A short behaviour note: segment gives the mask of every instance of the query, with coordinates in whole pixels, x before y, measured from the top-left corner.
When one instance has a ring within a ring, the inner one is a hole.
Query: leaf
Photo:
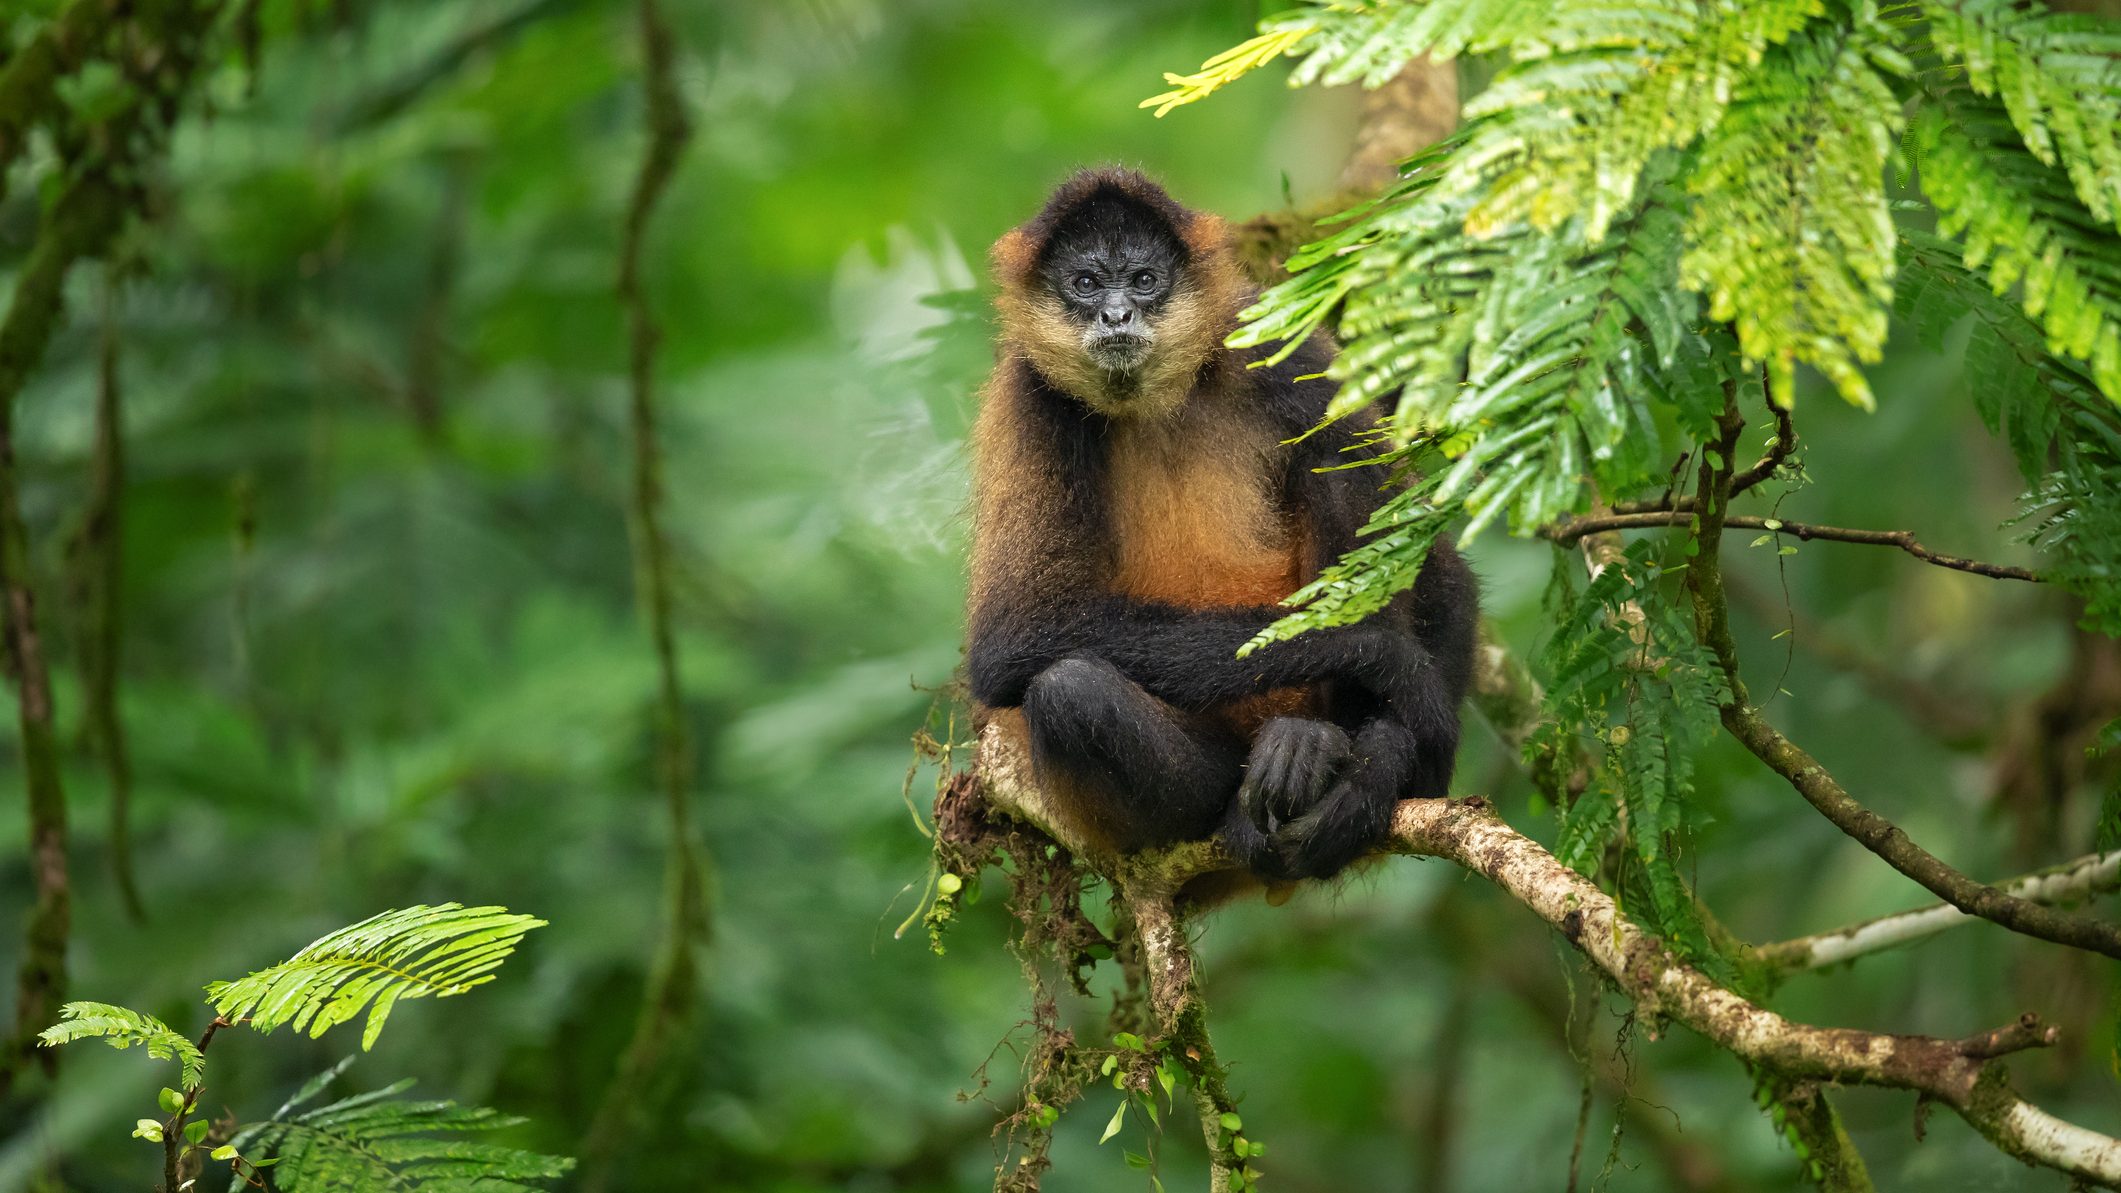
[[[1711,317],[1734,321],[1746,359],[1767,364],[1774,398],[1786,407],[1793,398],[1794,364],[1804,362],[1824,371],[1848,401],[1868,409],[1875,403],[1858,363],[1878,361],[1886,335],[1896,235],[1884,188],[1884,168],[1900,127],[1900,101],[1885,79],[1906,69],[1876,16],[1864,16],[1850,29],[1823,29],[1792,39],[1745,76],[1722,122],[1706,138],[1687,188],[1697,197],[1687,218],[1688,249],[1681,263],[1682,283],[1709,296]]]
[[[546,923],[496,906],[467,908],[450,903],[388,911],[320,938],[284,962],[234,982],[214,983],[207,988],[208,999],[222,1016],[267,1032],[287,1023],[313,1037],[368,1010],[362,1041],[363,1051],[371,1047],[399,999],[456,995],[493,979],[492,971],[510,956],[525,933]]]
[[[373,1188],[416,1193],[535,1193],[573,1168],[573,1160],[514,1148],[477,1138],[483,1133],[515,1127],[527,1120],[448,1101],[428,1101],[399,1098],[412,1084],[409,1080],[308,1110],[297,1110],[346,1068],[343,1062],[304,1086],[307,1097],[299,1096],[269,1121],[247,1125],[229,1144],[263,1168],[278,1163],[274,1186],[295,1193],[362,1193]],[[231,1189],[242,1189],[243,1178],[238,1172]]]
[[[2077,197],[2097,219],[2121,226],[2121,67],[2121,30],[2112,21],[2051,12],[2002,0],[1926,0],[1921,6],[1934,48],[1963,67],[1967,83],[1978,94],[2001,101],[2028,151],[2042,163],[2066,170]]]
[[[175,1059],[180,1065],[180,1082],[187,1090],[203,1083],[204,1057],[193,1043],[155,1017],[113,1005],[87,1001],[67,1003],[60,1009],[61,1021],[38,1033],[41,1046],[52,1047],[82,1039],[97,1038],[105,1040],[111,1047],[123,1050],[139,1044],[154,1059]]]
[[[2121,236],[2097,224],[2076,204],[2066,176],[2042,162],[2018,142],[2005,115],[1996,105],[1963,91],[1948,91],[1916,118],[1913,136],[1920,151],[1922,188],[1938,207],[1938,232],[1962,242],[1965,267],[1985,273],[1995,294],[2018,291],[2020,308],[2042,328],[2049,352],[2082,362],[2097,388],[2121,405]]]
[[[1128,1099],[1123,1098],[1106,1126],[1098,1141],[1100,1145],[1114,1137],[1122,1128],[1126,1111],[1129,1103]]]

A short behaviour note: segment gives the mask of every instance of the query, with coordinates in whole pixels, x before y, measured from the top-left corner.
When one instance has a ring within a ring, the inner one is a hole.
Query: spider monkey
[[[1240,864],[1269,883],[1332,876],[1384,840],[1396,799],[1447,794],[1479,608],[1476,580],[1449,542],[1437,542],[1412,589],[1360,624],[1308,632],[1237,658],[1238,648],[1287,611],[1275,606],[1357,543],[1363,525],[1388,494],[1376,469],[1338,467],[1372,454],[1361,414],[1318,428],[1336,385],[1323,377],[1332,347],[1318,334],[1277,365],[1248,368],[1266,352],[1222,347],[1254,292],[1238,269],[1221,219],[1184,208],[1143,174],[1112,168],[1079,172],[1060,185],[1034,219],[1002,236],[992,251],[1001,326],[996,364],[972,435],[975,484],[968,662],[971,693],[982,717],[1027,738],[1035,778],[1072,830],[1121,853],[1218,834]]]

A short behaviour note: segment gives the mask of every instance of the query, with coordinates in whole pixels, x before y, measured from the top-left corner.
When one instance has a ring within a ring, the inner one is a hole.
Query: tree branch
[[[1718,419],[1719,440],[1703,448],[1697,492],[1698,513],[1683,516],[1695,523],[1696,548],[1686,567],[1700,640],[1715,656],[1728,681],[1731,700],[1720,710],[1723,726],[1762,761],[1779,774],[1832,823],[1901,872],[1961,910],[2028,935],[2121,958],[2121,926],[2042,906],[1973,880],[1914,843],[1899,827],[1856,801],[1822,765],[1771,726],[1751,705],[1740,675],[1721,572],[1720,545],[1723,527],[1739,520],[1726,518],[1732,479],[1729,464],[1743,421],[1727,388],[1725,407]]]
[[[1753,955],[1780,973],[1822,968],[1920,940],[1980,918],[1945,902],[1875,918],[1831,931],[1757,947]],[[2121,889],[2121,850],[2088,855],[2064,864],[1997,884],[1994,888],[2009,896],[2044,905],[2068,902]]]
[[[633,485],[629,510],[638,594],[651,638],[658,679],[654,716],[656,781],[663,798],[668,836],[663,934],[631,1041],[604,1093],[583,1144],[583,1188],[593,1193],[608,1186],[617,1160],[640,1124],[646,1092],[694,1013],[698,999],[698,943],[707,937],[711,923],[706,866],[692,827],[690,804],[693,760],[675,639],[668,546],[661,520],[661,463],[654,404],[655,355],[661,333],[642,285],[641,262],[647,227],[692,132],[675,79],[676,42],[654,0],[639,0],[638,19],[645,64],[647,147],[626,213],[616,288],[629,319],[630,413],[633,447]]]
[[[2054,1037],[2035,1020],[1960,1040],[1820,1027],[1790,1021],[1720,986],[1621,915],[1610,896],[1500,819],[1484,799],[1403,800],[1394,815],[1388,851],[1403,856],[1443,858],[1481,875],[1556,929],[1646,1015],[1679,1022],[1740,1057],[1794,1078],[1912,1090],[1951,1107],[1996,1147],[2017,1158],[2099,1183],[2121,1183],[2121,1141],[2071,1124],[2017,1097],[1995,1052],[2002,1045],[2042,1046]],[[987,799],[1001,811],[1034,822],[1130,892],[1177,891],[1190,878],[1230,869],[1230,862],[1213,843],[1199,842],[1117,859],[1060,830],[1041,791],[1029,779],[1028,761],[1012,738],[990,723],[980,734],[979,769]],[[1152,944],[1151,982],[1159,1011],[1197,1012],[1189,954],[1179,919],[1159,933],[1143,922],[1144,942]]]
[[[1790,411],[1771,400],[1768,404],[1777,424],[1776,436],[1761,459],[1733,478],[1730,494],[1734,497],[1769,479],[1794,449],[1796,437]],[[1691,511],[1696,503],[1691,496],[1674,497],[1669,493],[1660,499],[1614,503],[1611,513],[1632,514],[1662,511]]]
[[[1809,541],[1814,539],[1858,544],[1896,547],[1923,561],[1939,566],[1993,578],[2040,582],[2039,575],[2027,569],[1938,553],[1923,546],[1911,531],[1855,529],[1801,523],[1759,516],[1737,515],[1723,519],[1726,527],[1765,530]],[[1694,516],[1691,501],[1682,509],[1583,516],[1565,519],[1541,528],[1539,535],[1566,547],[1588,535],[1615,531],[1690,524]]]

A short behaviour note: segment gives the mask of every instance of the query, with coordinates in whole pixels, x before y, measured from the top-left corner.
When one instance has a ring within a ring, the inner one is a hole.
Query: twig
[[[1894,547],[1933,565],[1999,579],[2040,582],[2041,577],[2030,570],[1935,552],[1923,546],[1911,531],[1855,529],[1816,525],[1752,515],[1733,515],[1723,520],[1726,527],[1765,530],[1799,538]],[[1695,514],[1691,508],[1674,510],[1592,515],[1565,519],[1541,528],[1538,534],[1561,545],[1569,545],[1589,535],[1616,531],[1690,524]]]
[[[1911,531],[1832,527],[1751,515],[1733,515],[1725,519],[1725,526],[1744,529],[1759,529],[1794,536],[1802,540],[1820,540],[1895,547],[1934,565],[1996,578],[2040,583],[2041,577],[2030,570],[1935,552],[1923,546]],[[1622,512],[1568,518],[1541,528],[1539,535],[1566,547],[1587,536],[1624,530],[1689,524],[1694,516],[1690,498],[1677,509]]]
[[[1769,479],[1794,449],[1796,437],[1790,411],[1770,400],[1769,405],[1777,424],[1776,436],[1763,457],[1733,478],[1730,494],[1734,497]],[[1668,493],[1661,499],[1614,503],[1611,513],[1632,514],[1662,511],[1691,511],[1696,503],[1691,496],[1674,497]]]
[[[1729,459],[1744,422],[1728,392],[1716,448],[1704,451],[1699,485],[1700,511],[1694,515],[1696,548],[1687,568],[1698,634],[1726,674],[1731,698],[1721,711],[1723,726],[1841,830],[1907,876],[1961,910],[2028,935],[2121,958],[2121,926],[2035,904],[1969,878],[1914,843],[1899,827],[1856,801],[1822,765],[1771,726],[1750,703],[1740,676],[1721,573],[1720,544],[1728,508],[1731,473],[1714,462]]]
[[[1979,919],[1946,902],[1871,919],[1832,931],[1760,946],[1754,955],[1778,972],[1792,972],[1822,968],[1923,939],[1946,930]],[[2121,889],[2121,850],[2088,855],[2065,864],[1996,884],[1995,890],[2039,905],[2061,903]]]
[[[129,818],[132,783],[128,748],[118,698],[118,672],[123,640],[123,622],[119,598],[123,576],[123,492],[125,485],[125,456],[119,370],[119,345],[114,311],[117,268],[106,266],[102,290],[98,377],[88,495],[77,532],[69,545],[87,737],[103,765],[109,794],[109,848],[111,873],[127,915],[136,924],[147,918],[134,873]]]
[[[607,1186],[617,1157],[638,1126],[642,1096],[697,1003],[697,944],[708,936],[711,921],[706,866],[693,832],[690,807],[692,755],[675,641],[668,546],[661,523],[660,457],[653,400],[654,360],[660,333],[642,287],[640,265],[647,225],[692,132],[674,75],[675,42],[655,0],[640,0],[638,12],[645,59],[646,118],[651,135],[626,215],[617,288],[628,314],[634,477],[631,510],[637,589],[648,621],[657,665],[656,766],[669,832],[664,933],[631,1042],[605,1092],[585,1140],[583,1187],[593,1193]]]

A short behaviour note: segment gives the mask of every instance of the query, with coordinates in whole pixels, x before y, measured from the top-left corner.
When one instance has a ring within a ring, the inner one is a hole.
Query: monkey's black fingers
[[[1394,801],[1360,780],[1338,782],[1314,810],[1285,824],[1272,835],[1273,849],[1281,869],[1293,878],[1329,878],[1382,843],[1388,834]]]
[[[1239,794],[1239,805],[1262,832],[1270,832],[1279,824],[1303,814],[1321,799],[1350,751],[1350,740],[1345,731],[1327,722],[1282,716],[1265,722],[1254,741]]]
[[[1240,803],[1233,802],[1217,835],[1222,847],[1236,865],[1251,871],[1262,878],[1274,881],[1287,880],[1280,872],[1279,860],[1269,837],[1256,825]]]

